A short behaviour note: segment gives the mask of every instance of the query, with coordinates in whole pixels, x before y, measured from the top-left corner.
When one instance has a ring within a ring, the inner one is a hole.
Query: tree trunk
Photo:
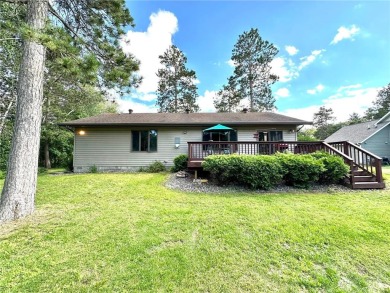
[[[0,205],[0,222],[11,221],[31,214],[34,210],[34,201],[36,189],[39,148],[41,120],[42,116],[42,108],[43,86],[45,55],[46,51],[43,45],[39,44],[34,40],[24,40],[22,61],[19,73],[19,78],[17,91],[18,97],[15,122],[12,143],[8,164],[8,170],[2,193]],[[44,28],[48,7],[48,0],[29,0],[27,4],[27,24],[34,30],[39,30]]]
[[[49,150],[49,139],[47,136],[45,140],[44,153],[44,161],[45,159],[44,165],[46,169],[51,169],[50,153]]]
[[[44,149],[44,165],[46,169],[51,169],[51,165],[49,147],[49,133],[48,135],[49,127],[49,118],[50,104],[50,100],[47,96],[46,101],[46,105],[44,121],[46,130],[45,142]]]

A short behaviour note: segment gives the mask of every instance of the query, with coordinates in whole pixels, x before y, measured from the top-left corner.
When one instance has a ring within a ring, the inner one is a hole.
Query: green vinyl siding
[[[380,157],[390,157],[390,125],[388,125],[388,126],[382,129],[369,138],[364,142],[361,145],[362,148]]]

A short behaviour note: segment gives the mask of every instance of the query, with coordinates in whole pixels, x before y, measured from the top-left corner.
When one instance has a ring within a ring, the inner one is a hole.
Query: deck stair
[[[338,151],[351,158],[350,166],[351,170],[349,178],[351,188],[356,189],[381,189],[385,188],[385,184],[383,180],[382,171],[382,159],[379,157],[365,150],[358,146],[346,141],[341,142],[336,142],[327,144],[334,148],[338,150]]]

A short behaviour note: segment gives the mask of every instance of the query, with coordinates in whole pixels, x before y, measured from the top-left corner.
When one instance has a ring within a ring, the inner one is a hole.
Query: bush
[[[89,172],[92,173],[98,173],[98,169],[96,165],[92,165],[89,169]]]
[[[259,156],[245,155],[232,155],[228,156],[224,155],[214,155],[212,156],[208,156],[202,164],[205,171],[209,171],[218,184],[228,184],[235,183],[255,189],[270,189],[279,183],[283,176],[283,170],[280,164],[274,156],[258,155]]]
[[[48,173],[48,169],[44,167],[38,167],[38,173],[39,175],[43,174],[47,174]]]
[[[345,164],[342,158],[337,156],[328,154],[324,152],[319,151],[310,155],[318,160],[322,162],[325,170],[320,174],[319,179],[319,183],[328,184],[334,184],[338,183],[347,175],[350,170],[349,165]]]
[[[5,179],[6,173],[0,170],[0,179]]]
[[[286,185],[288,185],[300,188],[307,188],[310,184],[318,181],[321,173],[325,171],[324,165],[321,160],[315,159],[312,155],[308,154],[301,155],[295,154],[291,154],[279,153],[274,155],[281,164],[284,171],[284,178]]]
[[[182,154],[175,157],[173,161],[174,165],[171,169],[172,172],[176,172],[184,170],[188,169],[187,168],[188,155],[184,154]]]
[[[164,164],[163,163],[159,161],[155,161],[145,169],[145,172],[153,173],[157,173],[166,171],[166,168]]]
[[[67,171],[73,172],[74,171],[73,162],[73,157],[71,156],[72,157],[68,157],[66,161],[66,165],[63,167],[65,167]]]

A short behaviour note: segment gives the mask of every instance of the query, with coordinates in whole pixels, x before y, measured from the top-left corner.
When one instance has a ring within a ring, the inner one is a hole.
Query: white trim
[[[389,117],[390,117],[390,111],[386,114],[375,123],[375,127],[376,126],[384,120]]]
[[[364,142],[373,136],[386,127],[390,124],[390,121],[382,127],[380,128],[376,131],[370,135],[360,142],[360,144],[364,143]],[[390,113],[389,111],[388,115]]]

